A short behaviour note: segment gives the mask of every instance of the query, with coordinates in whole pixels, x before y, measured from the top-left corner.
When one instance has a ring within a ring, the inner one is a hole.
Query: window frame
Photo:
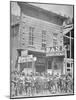
[[[29,27],[29,45],[34,45],[34,27]]]

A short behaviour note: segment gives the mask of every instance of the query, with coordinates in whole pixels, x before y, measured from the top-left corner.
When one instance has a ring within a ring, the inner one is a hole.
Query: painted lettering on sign
[[[23,50],[25,51],[21,51],[21,56],[27,56],[28,52],[27,50]]]
[[[25,57],[20,56],[18,60],[18,63],[31,62],[36,61],[37,58],[36,57],[32,57],[32,55],[29,55]]]
[[[50,52],[54,52],[63,51],[63,50],[62,46],[56,46],[54,47],[50,47],[46,49],[47,53]]]
[[[60,55],[58,56],[63,55],[65,54],[63,47],[62,49],[62,46],[57,47],[59,46],[54,46],[56,47],[51,47],[47,48],[47,54],[45,55],[50,56],[57,56]]]

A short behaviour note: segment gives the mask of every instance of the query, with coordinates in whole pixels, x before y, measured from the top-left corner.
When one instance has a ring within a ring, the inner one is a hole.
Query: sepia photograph
[[[46,3],[34,2],[30,2],[10,1],[10,98],[26,98],[30,97],[30,98],[34,97],[61,96],[70,95],[74,95],[74,5],[66,4],[60,4]]]

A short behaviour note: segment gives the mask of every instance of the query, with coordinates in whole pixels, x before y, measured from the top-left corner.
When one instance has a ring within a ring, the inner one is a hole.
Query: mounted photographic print
[[[58,4],[45,3],[31,2],[21,2],[11,1],[10,4],[10,98],[20,98],[37,97],[56,96],[69,95],[73,95],[74,93],[74,5]]]

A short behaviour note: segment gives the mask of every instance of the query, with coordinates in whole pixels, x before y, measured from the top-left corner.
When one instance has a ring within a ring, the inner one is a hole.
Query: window
[[[55,39],[53,39],[53,46],[57,46],[57,40]]]
[[[58,68],[57,64],[58,63],[54,62],[54,70],[57,70]]]
[[[52,69],[52,61],[48,61],[48,69]]]
[[[70,67],[70,63],[67,63],[67,67]]]
[[[44,29],[42,32],[42,49],[46,49],[46,31]]]
[[[28,62],[28,63],[27,65],[27,61],[26,63],[20,63],[20,71],[23,71],[25,67],[26,68],[32,68],[32,62]]]
[[[57,33],[53,33],[53,38],[56,39],[57,39],[58,34]]]
[[[58,34],[57,33],[53,33],[53,46],[57,46],[58,42],[57,44],[57,40]]]
[[[67,69],[67,71],[70,71],[70,69]]]
[[[29,45],[33,45],[34,43],[34,27],[29,27]]]
[[[42,32],[42,42],[46,42],[46,31],[44,29]]]
[[[42,43],[42,48],[45,49],[46,49],[46,44],[44,43]]]
[[[39,57],[37,59],[37,63],[45,64],[45,58]]]
[[[67,58],[70,58],[70,51],[67,51]]]

